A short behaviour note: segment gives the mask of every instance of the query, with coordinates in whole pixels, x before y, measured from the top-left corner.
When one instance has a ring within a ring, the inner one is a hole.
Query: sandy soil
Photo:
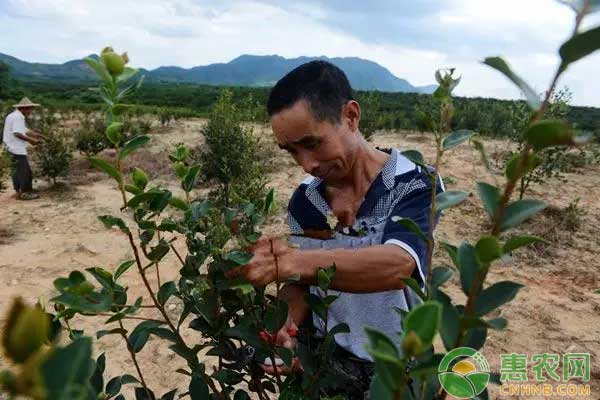
[[[549,203],[553,208],[539,219],[525,225],[523,229],[543,235],[553,242],[547,247],[517,251],[511,261],[495,265],[488,281],[512,280],[526,285],[517,298],[498,313],[509,320],[507,330],[491,333],[483,350],[493,370],[498,371],[501,353],[590,352],[592,356],[592,398],[600,399],[600,295],[593,292],[600,287],[600,207],[600,169],[596,166],[576,174],[568,174],[566,182],[553,181],[544,186],[534,186],[529,194]],[[17,202],[10,191],[0,195],[0,313],[3,317],[12,297],[21,296],[32,302],[40,296],[53,297],[53,280],[75,269],[81,270],[93,266],[103,266],[112,270],[121,261],[131,258],[130,250],[119,233],[106,231],[95,217],[102,214],[118,214],[120,203],[113,182],[88,168],[86,160],[77,160],[63,190],[47,190],[44,182],[36,182],[42,190],[42,199],[29,202]],[[452,178],[447,188],[465,190],[473,193],[463,205],[446,213],[437,231],[437,238],[455,243],[472,239],[485,230],[485,217],[477,199],[474,182],[502,179],[501,174],[489,174],[481,165],[477,152],[465,146],[447,158],[442,167],[442,175]],[[204,121],[193,119],[180,122],[153,135],[152,147],[135,157],[134,162],[148,165],[157,170],[155,176],[161,183],[177,192],[168,172],[166,154],[178,141],[198,146],[203,140],[198,132]],[[179,386],[183,390],[184,377],[174,372],[182,362],[158,340],[152,338],[139,356],[148,382],[158,395]],[[270,233],[285,233],[284,213],[286,202],[296,185],[303,180],[304,174],[289,157],[275,150],[267,128],[258,126],[257,131],[274,153],[274,172],[270,176],[271,185],[276,188],[280,211],[265,230]],[[118,337],[108,336],[95,342],[95,353],[107,353],[107,376],[135,372],[123,343]],[[379,146],[419,149],[429,158],[432,154],[432,142],[429,137],[410,132],[386,132],[376,136],[373,143]],[[580,199],[578,205],[583,211],[580,228],[570,232],[562,210],[576,199]],[[145,294],[142,283],[131,269],[125,277],[131,299]],[[161,265],[161,281],[176,277],[179,266],[170,255]],[[73,323],[90,335],[102,326],[103,318],[78,319]],[[506,142],[486,140],[489,153],[500,152],[508,147]],[[463,296],[454,277],[447,290],[453,298],[462,301]],[[434,265],[447,261],[441,251],[436,251]],[[173,303],[167,308],[174,313],[180,305]],[[195,340],[196,331],[185,333],[190,340]],[[492,398],[498,397],[497,389],[492,388]],[[156,276],[151,276],[151,283],[156,286]],[[0,357],[0,367],[5,364]]]

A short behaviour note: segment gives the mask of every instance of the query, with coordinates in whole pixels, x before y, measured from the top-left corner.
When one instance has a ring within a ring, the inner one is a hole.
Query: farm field
[[[498,372],[501,353],[556,353],[575,352],[592,354],[591,392],[600,394],[600,294],[594,293],[600,286],[600,166],[595,164],[564,175],[564,181],[553,179],[529,189],[528,196],[542,199],[550,205],[542,214],[518,229],[544,237],[550,243],[516,250],[512,259],[494,264],[488,282],[510,280],[525,285],[516,298],[494,315],[506,318],[510,323],[505,331],[491,331],[483,350],[492,370]],[[42,294],[46,300],[54,296],[53,280],[75,269],[83,270],[91,266],[113,266],[131,257],[131,250],[116,231],[107,231],[95,216],[103,214],[120,215],[119,196],[115,196],[115,182],[91,167],[85,158],[77,156],[68,175],[57,188],[48,189],[44,181],[38,180],[37,187],[41,189],[41,199],[22,203],[14,199],[10,189],[0,195],[0,288],[0,315],[5,315],[11,299],[19,295],[32,303]],[[460,207],[447,210],[436,231],[436,239],[457,243],[478,238],[485,224],[485,214],[476,198],[475,181],[502,181],[502,170],[497,168],[493,174],[482,167],[477,150],[467,147],[445,159],[441,169],[448,189],[469,191],[471,195]],[[153,181],[182,196],[182,192],[171,170],[167,156],[176,144],[184,143],[191,147],[202,146],[203,140],[200,130],[207,121],[200,119],[180,119],[167,128],[154,127],[150,133],[151,142],[127,161],[146,170]],[[295,188],[306,175],[285,152],[279,150],[273,141],[269,126],[256,125],[254,130],[270,163],[269,186],[276,189],[276,212],[269,218],[263,232],[283,236],[286,232],[286,203]],[[152,337],[138,357],[146,372],[146,380],[158,394],[186,383],[176,371],[176,363],[185,363]],[[432,135],[407,131],[384,131],[375,135],[371,141],[376,146],[420,150],[428,161],[434,157],[434,144]],[[122,374],[134,369],[121,338],[106,336],[95,342],[94,353],[106,352],[108,375]],[[162,280],[175,279],[180,271],[175,255],[169,254],[161,263]],[[482,139],[492,161],[513,145],[509,141]],[[91,336],[103,323],[102,317],[81,319],[76,317],[72,324]],[[140,279],[123,278],[132,298],[145,294]],[[456,276],[445,286],[455,301],[463,302]],[[436,248],[433,265],[449,262],[441,250]],[[173,299],[166,308],[174,314],[181,305]],[[497,387],[490,386],[491,398],[497,397]],[[194,340],[194,331],[186,330],[187,339]],[[136,321],[126,320],[124,325],[133,327]],[[185,243],[174,242],[175,247],[185,248]],[[150,282],[156,286],[156,277],[150,274]],[[101,156],[111,157],[110,150],[105,150]],[[210,188],[199,187],[200,194]]]

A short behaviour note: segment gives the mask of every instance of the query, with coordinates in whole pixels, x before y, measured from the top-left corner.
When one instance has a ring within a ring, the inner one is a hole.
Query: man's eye
[[[312,141],[305,143],[303,147],[308,150],[313,150],[317,148],[321,143],[322,142],[318,141],[314,140],[316,141]]]

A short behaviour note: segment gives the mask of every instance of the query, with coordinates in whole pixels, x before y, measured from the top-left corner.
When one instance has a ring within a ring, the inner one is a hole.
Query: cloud
[[[134,65],[150,68],[166,65],[189,67],[217,62],[226,62],[242,54],[277,54],[287,57],[306,55],[355,56],[376,61],[398,76],[416,85],[432,84],[435,68],[454,66],[464,75],[457,93],[472,96],[517,98],[521,95],[501,76],[478,62],[486,56],[501,54],[507,58],[513,67],[539,91],[543,90],[558,62],[556,48],[570,33],[573,14],[567,7],[550,0],[507,0],[500,2],[473,0],[424,0],[416,2],[379,1],[307,0],[294,2],[271,0],[146,0],[142,3],[135,0],[1,0],[0,5],[0,36],[4,38],[0,51],[29,61],[46,62],[63,62],[96,52],[108,44],[120,51],[128,50]],[[600,84],[597,80],[587,81],[597,67],[600,56],[595,55],[570,68],[563,82],[574,91],[574,103],[600,106]],[[595,16],[587,27],[600,20]]]

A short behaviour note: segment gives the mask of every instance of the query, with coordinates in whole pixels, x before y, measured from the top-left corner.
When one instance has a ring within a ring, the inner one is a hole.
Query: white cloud
[[[163,65],[176,65],[187,67],[231,60],[241,54],[278,54],[288,58],[303,55],[356,56],[376,61],[415,85],[432,84],[434,70],[439,67],[456,66],[464,77],[457,93],[472,96],[519,97],[519,93],[500,75],[479,63],[485,56],[503,54],[521,75],[542,92],[558,60],[556,49],[569,32],[573,14],[568,8],[550,0],[506,0],[502,2],[471,0],[440,2],[439,11],[414,17],[418,31],[411,25],[411,36],[419,35],[419,45],[401,40],[403,26],[393,26],[395,34],[376,40],[340,26],[324,5],[304,2],[289,3],[231,0],[226,1],[206,0],[79,0],[0,0],[0,37],[7,38],[0,47],[0,51],[29,61],[46,62],[64,62],[98,51],[108,44],[118,51],[128,51],[134,65],[153,68]],[[596,55],[570,68],[564,81],[575,93],[574,103],[600,106],[600,82],[588,79],[597,67],[600,56]],[[364,14],[363,23],[379,29],[377,15]],[[335,17],[343,16],[344,9],[335,9]]]

